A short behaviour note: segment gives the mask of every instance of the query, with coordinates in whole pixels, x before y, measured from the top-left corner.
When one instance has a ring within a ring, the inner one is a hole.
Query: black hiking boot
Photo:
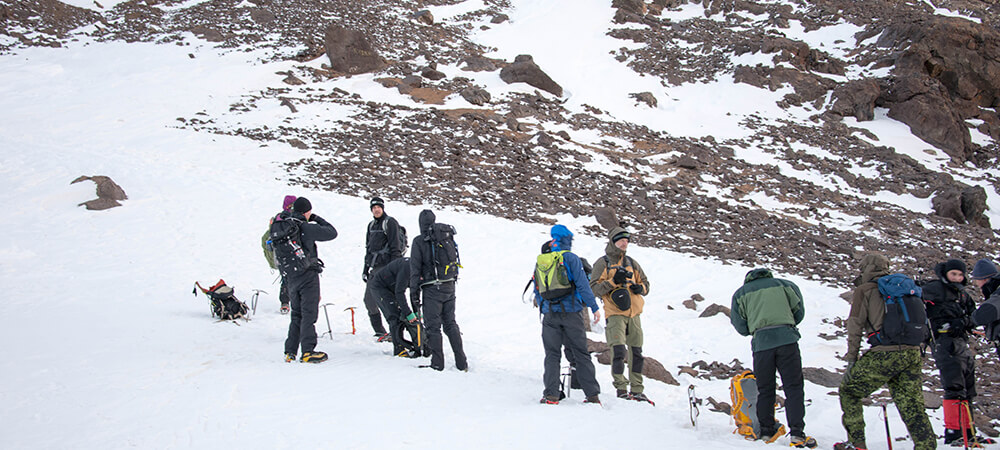
[[[778,439],[786,434],[786,428],[779,422],[774,423],[778,429],[771,429],[769,430],[761,429],[761,434],[760,439],[769,444],[774,442]]]
[[[591,403],[601,405],[601,402],[598,395],[594,395],[592,396],[587,396],[583,403]]]
[[[616,392],[617,398],[625,399],[629,399],[630,398],[627,390],[621,389],[617,389]]]
[[[633,400],[641,402],[646,402],[652,405],[655,405],[655,403],[642,393],[632,393],[628,395],[630,399]]]
[[[280,307],[280,314],[284,315],[289,313],[290,311],[290,307],[289,303],[282,303]]]
[[[543,396],[540,401],[541,404],[555,405],[559,404],[560,399],[558,397],[552,396]]]
[[[292,353],[286,353],[285,352],[284,357],[285,362],[291,362],[296,360],[296,355]]]
[[[380,334],[376,333],[377,342],[390,342],[391,344],[392,340],[391,335],[387,333]]]
[[[815,439],[811,437],[803,435],[791,434],[790,447],[803,448],[817,448],[817,443]]]
[[[320,363],[327,360],[328,358],[327,354],[323,352],[317,351],[310,352],[304,352],[300,360],[301,363]]]

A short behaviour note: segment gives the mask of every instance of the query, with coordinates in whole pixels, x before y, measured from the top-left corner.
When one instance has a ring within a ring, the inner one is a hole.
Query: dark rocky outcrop
[[[989,218],[985,215],[987,195],[985,189],[980,186],[972,186],[961,189],[957,188],[950,188],[938,193],[932,198],[932,206],[936,215],[952,219],[961,224],[970,223],[986,228],[990,228]]]
[[[473,105],[482,106],[490,102],[491,96],[489,92],[481,88],[475,87],[468,87],[459,92],[464,99]]]
[[[874,119],[874,109],[877,101],[881,94],[879,83],[870,79],[863,79],[848,82],[835,88],[832,97],[832,105],[829,111],[844,117],[854,117],[859,121],[869,121]]]
[[[530,55],[520,55],[516,57],[514,62],[501,69],[500,75],[501,79],[509,84],[520,82],[526,83],[532,86],[550,93],[557,96],[562,96],[563,88],[554,81],[535,63]]]
[[[122,205],[118,202],[128,198],[123,189],[109,177],[105,176],[80,176],[71,182],[71,184],[89,180],[96,182],[96,191],[98,198],[81,203],[77,206],[84,206],[89,210],[104,210]]]
[[[338,72],[349,74],[356,74],[372,72],[382,69],[386,63],[370,43],[369,39],[360,32],[348,29],[334,23],[326,29],[325,38],[325,45],[332,69]]]

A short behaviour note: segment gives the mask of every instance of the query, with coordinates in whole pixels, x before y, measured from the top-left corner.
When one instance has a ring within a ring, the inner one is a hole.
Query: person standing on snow
[[[796,327],[803,320],[805,312],[801,290],[791,281],[775,278],[769,269],[759,268],[750,271],[746,274],[743,285],[733,294],[730,315],[732,325],[743,337],[752,335],[753,371],[757,381],[758,393],[756,413],[760,429],[760,439],[770,444],[785,434],[785,427],[774,418],[776,371],[780,374],[785,396],[786,417],[791,431],[791,446],[813,448],[817,446],[815,439],[804,434],[805,421],[804,386],[800,349],[797,343],[801,336]]]
[[[952,259],[936,265],[934,271],[938,279],[922,285],[922,295],[934,338],[933,354],[944,391],[943,402],[945,428],[944,441],[946,445],[959,444],[967,440],[976,440],[968,413],[972,410],[970,403],[977,394],[975,386],[975,360],[968,344],[968,335],[976,326],[971,316],[975,309],[975,303],[965,290],[967,282],[965,276],[967,266],[962,260]]]
[[[410,262],[410,286],[411,304],[416,308],[422,307],[427,335],[427,345],[431,355],[430,368],[442,372],[444,365],[442,326],[454,353],[456,368],[461,371],[468,371],[468,362],[464,351],[460,328],[455,319],[456,301],[456,278],[444,278],[440,277],[434,261],[436,241],[434,235],[435,216],[433,212],[425,209],[419,215],[418,220],[421,233],[412,240]],[[421,295],[424,301],[421,305]]]
[[[268,228],[262,237],[262,245],[265,257],[273,273],[278,267],[272,250],[269,243],[271,239],[270,236],[270,229],[274,222],[280,215],[270,218]],[[278,272],[281,279],[279,291],[280,311],[281,314],[288,314],[290,310],[287,285],[285,277]],[[294,202],[297,196],[291,195],[285,195],[283,202],[282,212],[287,212],[291,210]]]
[[[419,348],[407,349],[403,344],[402,331],[404,319],[408,324],[415,324],[418,319],[416,314],[407,302],[406,292],[410,281],[410,258],[403,257],[394,260],[384,267],[373,272],[368,282],[369,289],[378,301],[380,307],[388,323],[394,349],[392,355],[404,357],[420,357]]]
[[[559,404],[561,391],[559,386],[561,350],[564,345],[573,356],[569,359],[576,365],[575,375],[586,396],[585,403],[601,403],[599,398],[600,387],[596,379],[596,372],[587,345],[581,314],[584,305],[589,306],[594,313],[594,324],[600,320],[599,308],[579,257],[571,251],[573,235],[564,225],[555,225],[549,230],[552,238],[551,253],[560,253],[572,291],[560,297],[546,300],[540,295],[538,285],[541,281],[536,264],[535,298],[543,315],[542,328],[542,340],[545,351],[543,380],[544,388],[541,404]]]
[[[995,345],[1000,357],[1000,288],[1000,276],[995,265],[991,260],[985,258],[978,260],[972,271],[971,278],[976,286],[980,288],[985,300],[976,310],[972,317],[976,324],[985,327],[985,337]]]
[[[848,365],[838,391],[842,410],[842,422],[850,440],[833,445],[835,450],[866,449],[865,426],[861,399],[887,384],[894,402],[913,441],[915,450],[936,449],[936,437],[926,413],[921,384],[921,374],[922,360],[919,347],[912,345],[875,345],[858,358],[862,337],[882,331],[886,307],[877,283],[879,278],[890,274],[888,257],[877,253],[869,253],[862,258],[859,265],[861,274],[855,281],[856,288],[852,297],[850,313],[847,322],[847,335],[848,347],[845,356]]]
[[[640,317],[644,306],[644,296],[649,294],[649,282],[639,264],[626,254],[631,234],[621,227],[615,227],[610,230],[604,256],[595,262],[593,272],[596,278],[591,279],[589,284],[595,296],[601,297],[605,306],[606,324],[605,332],[608,345],[612,348],[613,354],[611,367],[613,382],[618,398],[628,399],[653,403],[644,394],[643,378],[642,374],[644,359],[642,354],[643,334]],[[626,363],[629,369],[628,378],[624,374]]]
[[[312,212],[312,206],[309,200],[301,196],[294,201],[292,211],[282,213],[274,226],[290,217],[300,220],[301,247],[312,262],[308,268],[301,273],[288,275],[287,283],[291,309],[291,318],[285,345],[285,361],[290,362],[296,359],[296,352],[300,347],[302,351],[300,362],[319,363],[327,360],[327,353],[315,350],[317,336],[314,325],[317,319],[320,297],[320,286],[319,275],[323,269],[323,262],[319,260],[316,242],[334,240],[338,234],[335,228],[328,222]]]
[[[398,221],[384,213],[384,201],[378,197],[373,197],[370,202],[370,209],[373,215],[373,220],[367,225],[366,244],[366,251],[362,279],[366,284],[364,302],[375,335],[381,342],[389,338],[382,323],[382,317],[379,311],[378,299],[373,295],[367,284],[371,274],[393,261],[403,256],[403,249],[400,244]]]

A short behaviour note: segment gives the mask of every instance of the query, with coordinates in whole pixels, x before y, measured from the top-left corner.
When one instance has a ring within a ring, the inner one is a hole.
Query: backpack
[[[264,256],[272,270],[278,269],[274,256],[274,252],[271,244],[270,231],[270,224],[268,228],[263,235],[261,240]]]
[[[389,263],[391,261],[379,261],[381,256],[389,257],[390,246],[387,238],[385,246],[381,249],[373,253],[371,264],[373,266],[383,266]],[[401,255],[405,255],[409,244],[406,228],[399,224],[398,228],[397,239]],[[382,233],[388,237],[387,228],[388,217],[381,222]],[[368,228],[369,232],[371,231],[375,221],[374,220],[369,223]]]
[[[620,287],[615,289],[610,293],[610,297],[616,308],[622,311],[629,311],[631,308],[631,296],[627,287]],[[609,272],[611,268],[620,269],[618,268],[624,269],[632,266],[632,258],[626,255],[623,260],[624,266],[612,266],[609,257],[605,255],[603,258],[605,262],[605,272]]]
[[[739,434],[748,440],[755,440],[759,438],[760,430],[760,425],[757,420],[756,407],[758,395],[757,381],[752,371],[747,370],[732,378],[730,387],[732,404],[731,415],[737,427],[734,433]]]
[[[925,342],[928,337],[930,328],[927,324],[927,316],[923,300],[921,299],[922,291],[911,278],[903,274],[892,274],[878,278],[878,288],[880,293],[885,301],[886,310],[882,328],[868,336],[868,341],[872,346],[883,345],[919,345]]]
[[[272,248],[276,265],[282,276],[286,277],[290,275],[303,273],[318,263],[318,259],[312,255],[301,245],[301,220],[290,217],[285,217],[275,221],[271,225],[268,245]]]
[[[209,299],[212,316],[222,320],[234,320],[240,318],[245,320],[249,320],[248,314],[249,310],[248,306],[235,297],[233,288],[226,285],[224,280],[220,279],[215,285],[208,289],[202,288],[198,282],[195,283],[196,287],[200,289]],[[193,291],[193,294],[197,295],[197,291]]]
[[[537,289],[542,299],[554,304],[553,300],[559,299],[575,292],[575,284],[573,283],[563,258],[567,250],[544,253],[537,256],[534,277]]]
[[[445,282],[457,280],[459,269],[461,266],[458,249],[453,237],[457,232],[453,226],[440,223],[436,223],[432,225],[431,235],[428,239],[431,245],[431,257],[434,267],[436,280],[431,282]]]

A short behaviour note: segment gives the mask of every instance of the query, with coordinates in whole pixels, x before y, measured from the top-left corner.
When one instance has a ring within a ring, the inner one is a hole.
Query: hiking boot
[[[975,434],[972,429],[966,429],[966,433],[970,444],[995,444],[996,442],[995,440],[988,437],[983,436]]]
[[[383,333],[385,334],[376,334],[377,340],[377,342],[390,342],[391,344],[392,340],[391,335],[387,333]]]
[[[631,400],[633,400],[653,404],[653,402],[646,396],[642,393],[632,393],[628,395]]]
[[[292,353],[285,353],[284,356],[285,362],[291,362],[296,360],[296,355]]]
[[[317,351],[311,352],[304,352],[300,360],[301,363],[320,363],[327,360],[328,358],[327,354],[323,352]]]
[[[798,435],[792,434],[790,444],[791,447],[804,448],[817,448],[817,443],[815,439],[811,437],[802,435]]]
[[[627,390],[622,389],[618,389],[616,392],[617,398],[627,399],[631,398],[630,397]]]
[[[288,314],[290,311],[290,307],[289,303],[282,303],[280,307],[280,313],[284,315],[284,314]]]
[[[587,396],[583,403],[586,403],[601,404],[601,402],[598,395],[594,395],[592,396]]]
[[[559,404],[559,398],[554,396],[543,396],[540,401],[541,405],[542,404],[556,405]]]
[[[868,450],[864,447],[858,447],[849,442],[838,442],[833,445],[834,450]]]
[[[945,429],[944,438],[944,444],[947,445],[957,446],[959,447],[963,445],[963,438],[961,430],[953,429]]]
[[[786,428],[781,424],[776,422],[777,426],[777,430],[769,430],[761,429],[761,434],[760,439],[769,444],[774,442],[778,439],[786,434]]]

